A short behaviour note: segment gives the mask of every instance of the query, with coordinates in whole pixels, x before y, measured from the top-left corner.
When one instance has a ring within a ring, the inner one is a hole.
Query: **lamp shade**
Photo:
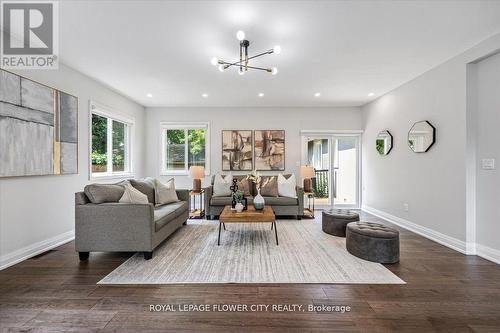
[[[305,179],[312,178],[315,176],[314,167],[312,166],[301,166],[300,171],[300,173],[301,177]]]
[[[196,179],[202,179],[204,176],[205,171],[203,166],[191,166],[189,169],[189,173],[191,178]]]

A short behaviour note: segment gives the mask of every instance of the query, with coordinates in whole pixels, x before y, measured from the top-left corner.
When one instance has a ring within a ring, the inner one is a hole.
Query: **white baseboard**
[[[368,206],[363,205],[362,210],[373,215],[386,220],[403,228],[413,232],[459,252],[465,254],[472,254],[467,252],[467,246],[466,242],[460,240],[450,236],[441,233],[426,227],[417,224],[399,217],[390,214],[376,209]]]
[[[500,264],[500,251],[486,246],[482,245],[476,243],[476,251],[477,255],[483,258],[498,264]]]
[[[67,232],[48,239],[14,251],[10,253],[0,256],[0,271],[15,264],[61,245],[73,240],[74,238],[74,230],[72,230]]]

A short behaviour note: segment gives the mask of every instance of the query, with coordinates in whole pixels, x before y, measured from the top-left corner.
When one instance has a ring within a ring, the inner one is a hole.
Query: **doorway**
[[[326,208],[330,207],[341,208],[360,208],[360,134],[309,134],[302,136],[303,148],[303,153],[302,164],[314,166],[315,172],[315,176],[312,180],[313,190],[316,206],[320,208]]]

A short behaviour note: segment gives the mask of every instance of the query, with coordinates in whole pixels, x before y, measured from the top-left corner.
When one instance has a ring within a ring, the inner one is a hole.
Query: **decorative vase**
[[[262,197],[260,193],[260,189],[259,188],[258,193],[255,197],[253,201],[254,208],[257,210],[261,210],[263,209],[265,205],[265,201],[263,197]]]
[[[236,211],[239,213],[241,213],[243,211],[244,207],[242,203],[238,202],[235,206]]]

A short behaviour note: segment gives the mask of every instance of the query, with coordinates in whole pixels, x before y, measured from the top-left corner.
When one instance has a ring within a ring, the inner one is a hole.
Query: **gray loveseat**
[[[154,189],[149,188],[145,182],[131,180],[132,185],[148,196],[149,204],[130,204],[117,202],[123,194],[123,187],[119,184],[93,184],[86,186],[85,191],[75,193],[75,249],[79,252],[80,260],[87,260],[90,252],[144,252],[144,259],[151,259],[154,249],[163,241],[187,221],[189,214],[189,190],[176,190],[177,194],[180,201],[158,207],[154,206]]]
[[[268,197],[264,196],[265,204],[271,206],[277,216],[295,216],[298,220],[302,218],[304,210],[304,192],[302,187],[296,186],[297,198],[283,197],[278,196],[274,197]],[[215,176],[213,176],[209,187],[205,188],[205,206],[207,219],[211,219],[219,216],[226,205],[231,205],[232,200],[231,196],[213,196],[213,185]],[[254,184],[251,182],[250,191],[250,196],[246,196],[248,205],[253,204],[253,197],[257,194],[257,190]],[[235,175],[234,177],[239,181],[247,177],[246,175]],[[291,175],[284,175],[284,177],[288,179]]]

